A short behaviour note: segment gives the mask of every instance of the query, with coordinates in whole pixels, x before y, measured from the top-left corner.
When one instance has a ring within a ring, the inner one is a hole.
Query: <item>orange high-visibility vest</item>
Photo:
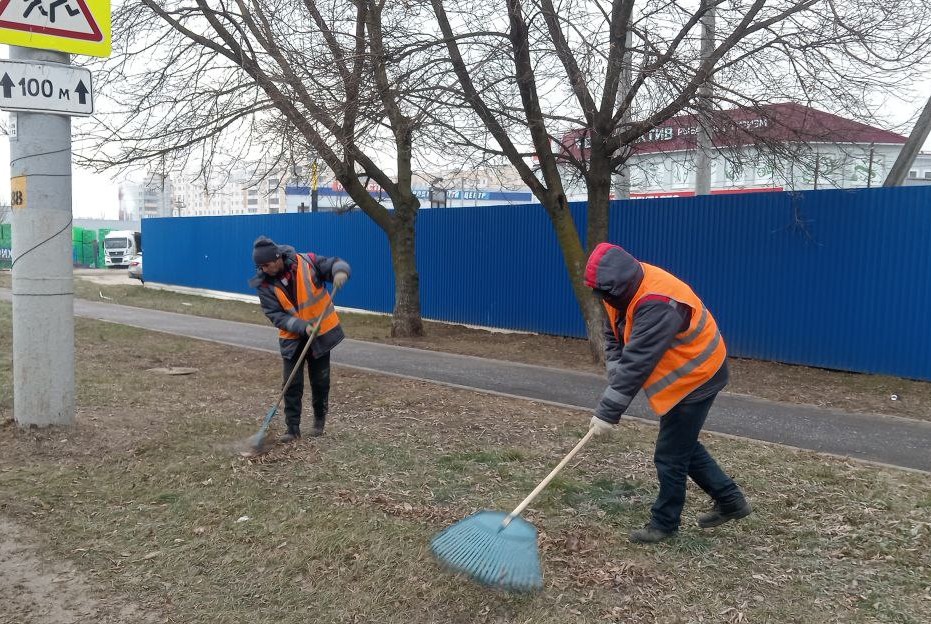
[[[658,295],[690,307],[692,312],[689,326],[677,335],[671,346],[664,354],[642,388],[653,410],[660,416],[664,415],[689,394],[714,376],[726,360],[726,347],[715,320],[692,289],[682,281],[660,268],[641,262],[644,273],[643,281],[627,306],[624,333],[624,344],[629,340],[635,311],[642,300],[651,295]],[[616,324],[621,311],[604,303],[615,337],[621,341]]]
[[[322,282],[319,287],[315,285],[312,278],[314,270],[309,261],[301,254],[296,254],[297,259],[294,274],[297,307],[295,308],[282,287],[276,286],[276,296],[283,309],[288,313],[314,324],[321,315],[325,315],[318,332],[318,336],[325,334],[339,325],[339,320],[329,294]],[[286,339],[300,339],[302,335],[279,328],[279,337]]]

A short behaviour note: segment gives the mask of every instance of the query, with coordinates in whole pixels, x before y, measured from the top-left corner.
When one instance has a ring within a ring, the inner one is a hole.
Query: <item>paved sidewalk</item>
[[[717,400],[706,424],[708,430],[748,438],[784,444],[800,448],[931,472],[931,423],[887,416],[846,413],[841,411],[781,403],[722,393]],[[590,410],[594,407],[605,385],[605,379],[597,375],[346,339],[333,353],[334,364],[382,373],[422,379],[445,384]],[[277,353],[277,330],[269,326],[247,324],[75,299],[75,315],[236,346]],[[639,396],[627,413],[633,416],[656,421]],[[10,290],[0,289],[0,300],[11,301]],[[580,414],[580,426],[587,425],[587,415]]]

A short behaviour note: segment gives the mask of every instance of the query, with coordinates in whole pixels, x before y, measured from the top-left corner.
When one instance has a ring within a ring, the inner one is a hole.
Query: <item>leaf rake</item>
[[[513,592],[527,592],[542,589],[543,581],[537,542],[537,531],[531,523],[518,516],[595,434],[592,428],[537,487],[508,515],[498,511],[482,510],[445,529],[431,540],[431,549],[436,558],[447,568],[463,574],[484,585]]]

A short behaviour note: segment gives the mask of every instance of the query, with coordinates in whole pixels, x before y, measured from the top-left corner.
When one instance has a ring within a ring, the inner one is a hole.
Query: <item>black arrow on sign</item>
[[[80,80],[75,90],[79,97],[79,104],[86,104],[86,96],[89,92],[86,86],[84,85],[83,80]],[[0,82],[0,86],[4,83]]]
[[[12,97],[12,89],[15,84],[8,74],[4,72],[2,80],[0,80],[0,86],[2,86],[3,92],[3,97],[8,98]]]

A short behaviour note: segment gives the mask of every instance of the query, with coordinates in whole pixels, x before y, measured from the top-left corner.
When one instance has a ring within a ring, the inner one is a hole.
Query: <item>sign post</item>
[[[71,146],[70,117],[58,114],[16,112],[17,137],[10,141],[11,173],[13,327],[13,413],[15,421],[21,426],[67,425],[74,422],[74,343],[71,205]],[[15,47],[10,48],[13,59],[68,62],[68,54]]]
[[[13,378],[14,420],[21,426],[69,425],[75,421],[72,241],[71,116],[93,114],[93,92],[90,71],[71,67],[69,53],[109,56],[110,50],[110,0],[0,0],[0,43],[10,44],[10,60],[0,62],[0,108],[11,112],[10,158],[11,162],[13,333]]]

